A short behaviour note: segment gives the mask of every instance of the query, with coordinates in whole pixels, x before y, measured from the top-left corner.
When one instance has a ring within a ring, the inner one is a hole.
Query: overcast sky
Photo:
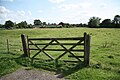
[[[33,24],[33,21],[36,19],[40,19],[43,23],[43,21],[52,23],[56,22],[55,23],[63,22],[70,23],[87,23],[89,20],[89,18],[94,16],[102,18],[102,20],[105,19],[113,19],[115,15],[120,15],[120,0],[0,0],[0,24],[5,24],[3,23],[7,20],[12,20],[13,22],[17,22],[17,23],[22,21],[26,21]]]

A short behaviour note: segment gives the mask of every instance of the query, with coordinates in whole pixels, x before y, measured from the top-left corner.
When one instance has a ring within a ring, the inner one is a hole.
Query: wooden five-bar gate
[[[30,54],[30,52],[33,50],[37,50],[38,52],[30,58],[33,60],[39,53],[41,53],[42,52],[52,60],[55,60],[56,62],[66,54],[68,53],[71,54],[67,57],[73,57],[79,61],[80,63],[81,59],[79,58],[83,58],[83,61],[85,66],[89,66],[90,62],[90,35],[86,33],[85,32],[83,37],[79,37],[63,38],[28,38],[28,36],[26,36],[23,34],[21,34],[22,44],[23,46],[24,56],[29,57],[30,57],[31,52]],[[56,58],[55,58],[52,56],[47,52],[45,51],[60,51],[58,52],[62,51],[63,53]],[[55,45],[60,46],[63,48],[61,49],[55,49],[54,47],[49,49],[48,46],[51,46],[50,45],[54,46]],[[85,54],[82,56],[77,56],[72,52],[82,52]],[[33,41],[49,41],[46,43],[36,43]],[[79,46],[77,45],[82,46],[83,46],[83,49],[75,49],[75,47]],[[69,48],[64,45],[71,45],[71,47]],[[76,43],[70,42],[69,41],[77,41]],[[34,46],[34,48],[29,47],[31,46]],[[40,45],[44,46],[42,47],[38,46]],[[61,41],[65,41],[65,42],[61,42]],[[67,40],[68,42],[66,42]]]

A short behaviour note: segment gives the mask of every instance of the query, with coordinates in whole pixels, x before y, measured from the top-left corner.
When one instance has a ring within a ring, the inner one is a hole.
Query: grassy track
[[[70,68],[66,65],[68,67],[62,67],[61,70],[66,70],[62,72],[64,72],[66,76],[66,78],[68,78],[72,80],[119,80],[120,78],[120,29],[102,29],[78,28],[55,28],[51,29],[47,28],[49,29],[29,29],[11,30],[0,30],[0,76],[5,75],[5,74],[13,71],[21,67],[22,66],[18,63],[21,63],[22,59],[18,59],[18,58],[23,52],[19,49],[22,49],[20,36],[21,34],[25,34],[29,36],[30,37],[78,37],[83,36],[83,33],[86,32],[90,34],[92,38],[91,41],[91,63],[90,67],[86,68],[80,68],[77,70]],[[7,54],[6,45],[6,39],[9,39],[10,49],[10,53],[12,54]],[[41,69],[48,68],[54,71],[54,67],[52,68],[50,63],[49,63],[44,66],[47,66]],[[30,61],[27,59],[23,61],[22,64],[24,63],[30,65],[30,64],[25,62],[26,60]],[[36,68],[35,67],[36,64],[35,63],[32,67]]]

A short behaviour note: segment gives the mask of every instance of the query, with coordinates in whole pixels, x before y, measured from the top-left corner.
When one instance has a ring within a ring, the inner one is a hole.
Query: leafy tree
[[[92,17],[89,19],[88,26],[92,28],[93,27],[99,27],[101,18],[97,17]]]
[[[115,15],[114,20],[113,19],[114,26],[118,28],[119,27],[120,29],[120,15]]]
[[[64,23],[64,27],[66,28],[69,28],[70,26],[70,24],[68,23]]]
[[[27,22],[25,21],[21,21],[23,22],[18,23],[18,28],[28,28]]]
[[[10,29],[14,27],[14,23],[11,21],[9,20],[5,22],[4,26],[6,29]]]
[[[42,23],[39,19],[35,19],[37,20],[34,20],[34,25],[42,25]]]
[[[107,28],[111,28],[112,27],[112,23],[111,19],[105,19],[105,21],[104,19],[100,25],[100,27]]]
[[[43,22],[43,25],[47,25],[47,23],[45,22]]]
[[[3,28],[3,26],[4,25],[0,24],[0,28]]]
[[[64,27],[64,23],[62,22],[61,21],[58,25],[62,26],[63,27]]]
[[[116,15],[114,18],[115,24],[120,24],[120,15]]]
[[[83,26],[84,27],[88,27],[88,25],[84,23]]]
[[[80,22],[79,27],[86,27],[88,26],[83,26],[85,25],[81,23]]]
[[[32,24],[28,24],[28,28],[34,28]]]
[[[76,27],[76,24],[71,24],[72,27]]]

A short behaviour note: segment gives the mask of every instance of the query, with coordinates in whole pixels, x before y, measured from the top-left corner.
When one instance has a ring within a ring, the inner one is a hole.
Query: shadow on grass
[[[84,66],[83,62],[78,63],[68,62],[64,62],[63,60],[59,60],[58,63],[57,67],[55,61],[51,60],[40,60],[42,59],[34,60],[33,64],[32,62],[31,64],[31,59],[26,57],[27,58],[20,58],[17,60],[16,60],[18,64],[22,65],[26,67],[30,67],[30,66],[38,69],[42,69],[50,71],[55,72],[58,78],[62,78],[69,75],[74,73],[83,68],[84,68]]]
[[[42,60],[40,61],[36,61],[31,65],[36,68],[41,68],[47,70],[56,72],[56,75],[59,75],[56,77],[61,78],[62,78],[76,72],[81,69],[84,68],[82,61],[81,63],[65,62],[61,60],[61,62],[59,59],[57,67],[55,61],[48,61]]]
[[[69,65],[65,66],[66,67],[62,69],[61,67],[57,67],[57,69],[56,73],[60,74],[56,77],[61,78],[62,78],[69,75],[74,73],[78,71],[79,70],[84,68],[84,66],[83,62],[79,63],[75,63],[77,64],[71,63],[66,63]],[[63,64],[62,66],[64,66]]]
[[[8,54],[4,52],[0,52],[0,77],[4,75],[12,72],[19,68],[19,66],[16,62],[15,59],[16,61],[16,56],[10,53],[11,54]]]
[[[22,57],[24,56],[22,55],[19,54],[19,55],[11,53],[7,54],[9,53],[5,53],[1,52],[0,55],[1,53],[0,62],[1,67],[0,71],[1,69],[1,73],[0,75],[2,75],[8,73],[4,71],[6,71],[11,68],[11,69],[13,68],[18,69],[16,68],[20,65],[26,67],[31,67],[39,69],[42,69],[50,71],[55,72],[58,78],[62,78],[76,72],[81,69],[84,68],[83,64],[82,62],[78,63],[68,62],[64,62],[63,60],[59,60],[58,63],[57,67],[55,61],[38,59],[39,60],[34,60],[34,62],[32,63],[30,58],[26,57]],[[4,68],[4,69],[2,68],[3,66]]]

